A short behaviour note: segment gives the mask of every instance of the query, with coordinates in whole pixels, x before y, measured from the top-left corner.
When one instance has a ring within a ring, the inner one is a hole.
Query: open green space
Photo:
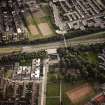
[[[32,62],[32,60],[31,59],[25,60],[26,59],[20,61],[20,63],[21,66],[31,66]]]
[[[48,73],[48,77],[47,92],[47,100],[46,105],[59,105],[59,97],[57,97],[56,96],[59,96],[60,88],[60,82],[57,78],[57,75],[59,78],[59,75],[62,79],[62,90],[61,88],[62,94],[62,103],[65,105],[75,105],[73,104],[72,104],[70,100],[66,94],[66,92],[75,88],[87,82],[85,80],[81,80],[74,82],[76,83],[66,82],[63,77],[60,73],[51,73],[53,72],[49,73],[51,72]],[[88,97],[84,98],[84,102],[80,103],[77,104],[79,105],[83,105],[83,103],[85,103],[92,98],[95,94],[95,92],[94,92],[89,96],[91,97]],[[48,97],[52,97],[50,96],[54,97],[55,95],[56,98],[50,98]],[[55,82],[56,81],[58,82]]]
[[[5,78],[10,79],[12,78],[13,70],[5,70],[4,73],[5,71],[4,76]]]
[[[82,58],[83,59],[86,61],[87,61],[92,64],[97,64],[98,62],[98,58],[97,53],[91,52],[86,52],[84,53],[80,53],[80,55]]]
[[[0,48],[0,55],[4,54],[2,55],[8,54],[21,52],[21,48],[15,47],[17,48],[10,48],[12,47],[8,48],[4,47],[5,48]]]
[[[59,99],[47,99],[46,104],[47,105],[59,105]]]
[[[56,83],[48,83],[47,86],[47,96],[59,96],[60,87],[58,86],[60,86],[59,83],[60,82]]]

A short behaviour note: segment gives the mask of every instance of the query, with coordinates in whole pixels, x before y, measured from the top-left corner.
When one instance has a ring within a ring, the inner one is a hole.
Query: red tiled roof
[[[96,97],[95,101],[96,101],[100,103],[105,102],[105,96],[103,95]]]

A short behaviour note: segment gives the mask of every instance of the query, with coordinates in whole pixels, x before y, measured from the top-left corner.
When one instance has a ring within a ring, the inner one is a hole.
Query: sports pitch
[[[82,85],[71,90],[66,92],[66,94],[72,103],[75,104],[83,102],[87,97],[91,97],[94,93],[94,89],[93,88],[90,84],[86,83]]]

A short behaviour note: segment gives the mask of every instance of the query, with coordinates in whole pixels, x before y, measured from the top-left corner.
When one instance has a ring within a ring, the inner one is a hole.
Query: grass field
[[[12,78],[13,70],[8,70],[4,73],[4,77],[10,79]]]
[[[47,99],[46,105],[59,105],[59,99]]]
[[[46,100],[46,105],[59,105],[59,92],[60,90],[59,83],[48,83],[47,86],[47,100],[46,98],[47,102]],[[51,97],[53,98],[50,98]],[[58,98],[55,98],[56,97]]]
[[[59,86],[59,82],[57,83],[50,83],[52,84],[48,83],[47,86],[47,96],[59,96],[59,90],[60,90]]]
[[[2,55],[8,54],[21,52],[21,48],[0,48],[0,55],[1,55],[4,54]]]
[[[87,53],[80,53],[80,56],[86,61],[87,61],[92,64],[97,64],[98,62],[98,58],[97,53],[89,52],[85,52]]]

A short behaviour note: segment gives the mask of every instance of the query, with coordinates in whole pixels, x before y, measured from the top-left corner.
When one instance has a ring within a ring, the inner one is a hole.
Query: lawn
[[[8,70],[4,73],[4,77],[10,79],[12,78],[13,70]]]
[[[2,55],[3,53],[3,55],[12,53],[16,53],[21,52],[22,49],[20,48],[0,48],[0,55]]]
[[[87,61],[92,64],[97,64],[98,62],[97,53],[91,52],[88,52],[84,53],[80,53],[80,56],[86,61]]]
[[[47,99],[46,104],[47,105],[59,105],[59,99]]]
[[[21,66],[31,66],[32,60],[31,59],[27,60],[23,59],[25,60],[21,60],[20,63]]]
[[[60,92],[59,94],[60,91],[60,87],[59,82],[49,82],[51,83],[47,83],[47,94],[46,105],[59,105],[59,96]]]
[[[47,86],[47,94],[48,98],[50,96],[59,96],[60,87],[59,86],[59,82],[57,83],[48,83]]]

